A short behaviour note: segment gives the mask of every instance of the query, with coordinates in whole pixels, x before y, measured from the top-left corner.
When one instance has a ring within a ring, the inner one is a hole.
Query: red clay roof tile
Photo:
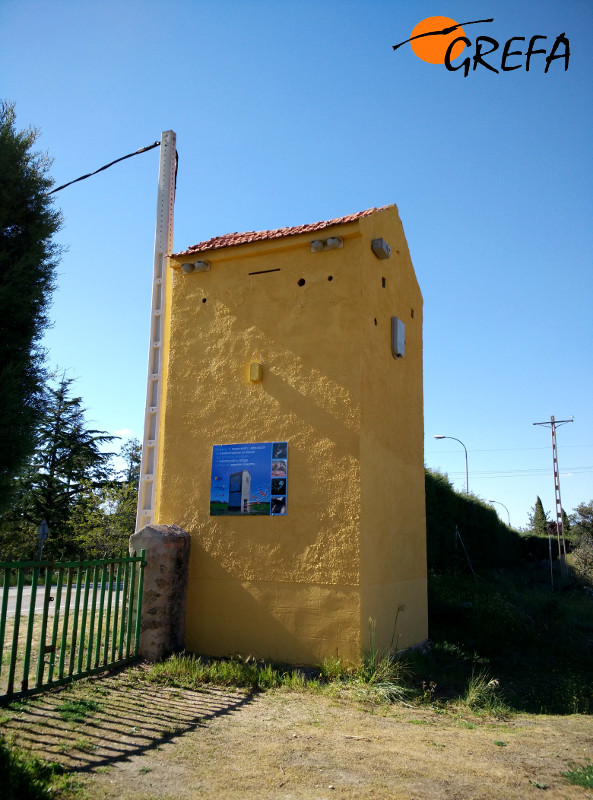
[[[360,218],[368,216],[375,212],[389,207],[388,205],[378,208],[374,207],[363,211],[342,217],[310,224],[263,231],[249,231],[241,233],[235,232],[212,238],[190,247],[186,250],[172,254],[171,257],[177,258],[207,251],[259,241],[280,238],[318,231],[329,227],[355,221]]]

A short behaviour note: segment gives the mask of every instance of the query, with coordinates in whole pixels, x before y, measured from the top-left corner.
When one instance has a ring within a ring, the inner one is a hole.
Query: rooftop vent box
[[[386,259],[390,258],[391,254],[391,248],[383,238],[372,239],[371,248],[375,255],[380,259]]]

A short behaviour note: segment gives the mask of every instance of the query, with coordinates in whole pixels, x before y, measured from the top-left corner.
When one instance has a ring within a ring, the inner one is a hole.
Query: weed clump
[[[470,710],[476,713],[484,712],[492,716],[500,717],[505,715],[510,711],[501,699],[498,692],[499,688],[499,681],[496,679],[490,679],[488,672],[481,670],[476,673],[473,671],[464,694],[461,700],[461,704],[466,706]]]
[[[405,661],[393,647],[398,616],[403,607],[399,607],[396,616],[391,649],[383,650],[376,644],[376,622],[369,618],[369,647],[362,652],[360,662],[346,677],[346,681],[352,694],[359,699],[374,702],[392,702],[397,700],[402,701],[411,695],[412,691],[408,684],[408,668]]]

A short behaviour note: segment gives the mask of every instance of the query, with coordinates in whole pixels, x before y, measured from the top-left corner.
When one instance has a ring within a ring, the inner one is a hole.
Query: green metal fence
[[[0,616],[0,702],[13,699],[137,660],[139,643],[143,582],[144,554],[144,550],[138,555],[107,559],[70,562],[0,562],[1,595]]]

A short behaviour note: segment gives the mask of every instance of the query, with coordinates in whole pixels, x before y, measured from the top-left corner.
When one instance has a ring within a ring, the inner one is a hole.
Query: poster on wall
[[[221,445],[213,445],[210,502],[210,516],[248,515],[286,516],[288,446],[288,442],[267,442],[265,443]]]

